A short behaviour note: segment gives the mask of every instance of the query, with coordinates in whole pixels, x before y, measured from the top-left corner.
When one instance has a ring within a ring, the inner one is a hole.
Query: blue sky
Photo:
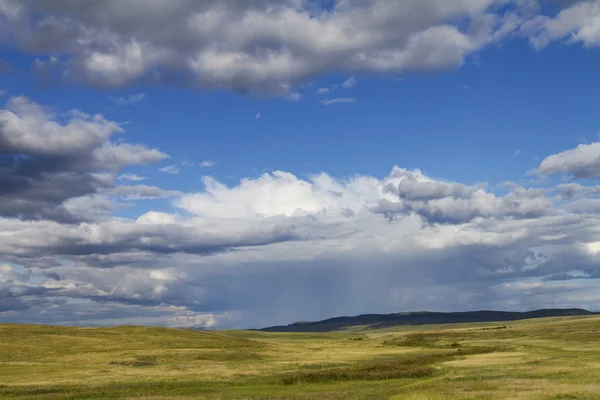
[[[394,165],[421,169],[429,174],[468,183],[487,182],[498,184],[505,180],[519,180],[545,156],[577,145],[582,138],[596,139],[595,97],[598,92],[598,55],[594,50],[557,43],[541,51],[534,51],[526,40],[521,39],[485,50],[467,59],[461,68],[425,74],[414,73],[406,76],[371,76],[363,74],[317,76],[297,91],[304,97],[298,101],[218,91],[200,91],[138,85],[112,91],[72,84],[53,83],[48,87],[39,87],[31,67],[34,58],[7,51],[3,59],[22,69],[19,76],[4,75],[2,85],[11,94],[28,96],[59,110],[77,108],[89,113],[101,113],[112,120],[126,123],[126,140],[160,148],[174,157],[164,162],[169,165],[189,161],[201,162],[208,160],[216,163],[209,173],[230,183],[266,171],[280,169],[302,175],[324,171],[341,177],[359,173],[382,177]],[[159,183],[190,190],[197,186],[198,169],[182,169],[178,176],[155,176]],[[358,83],[350,89],[339,89],[330,96],[317,94],[318,88],[341,84],[352,76]],[[146,95],[138,104],[118,106],[109,96],[126,98],[140,93]],[[355,98],[357,102],[323,105],[320,100],[339,97]],[[144,168],[155,173],[155,167]]]
[[[257,0],[238,4],[233,0],[156,2],[142,10],[135,0],[93,2],[88,12],[70,0],[58,0],[51,5],[5,0],[0,7],[0,85],[3,107],[0,113],[0,175],[0,224],[10,239],[0,247],[0,319],[18,322],[106,324],[126,322],[180,326],[257,326],[363,312],[391,312],[418,309],[525,309],[560,306],[600,308],[596,279],[600,277],[600,238],[596,239],[600,166],[596,96],[599,91],[600,2],[591,0],[540,6],[535,0],[412,1],[327,2]],[[354,297],[376,293],[370,301],[357,302]],[[169,21],[186,21],[173,29]]]

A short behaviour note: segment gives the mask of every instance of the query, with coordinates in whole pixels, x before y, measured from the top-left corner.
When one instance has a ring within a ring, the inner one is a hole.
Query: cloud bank
[[[168,155],[140,145],[110,142],[112,136],[123,133],[123,128],[99,115],[70,111],[65,118],[24,97],[12,97],[0,113],[0,147],[3,163],[0,221],[0,315],[4,321],[86,324],[140,323],[177,326],[250,327],[364,312],[393,312],[418,309],[454,310],[480,308],[521,309],[545,306],[579,306],[598,309],[600,298],[592,282],[600,276],[599,188],[571,182],[544,188],[507,185],[497,191],[485,184],[467,185],[428,176],[421,171],[395,167],[383,178],[358,175],[342,179],[323,173],[304,178],[282,171],[274,171],[228,186],[207,175],[196,192],[167,191],[150,185],[124,185],[142,178],[122,170],[130,166],[159,162]],[[587,150],[576,149],[548,156],[537,169],[540,173],[571,173],[590,163]],[[146,211],[136,217],[117,217],[115,213],[124,203],[167,198],[175,212]]]
[[[436,70],[460,67],[471,54],[512,37],[526,37],[538,50],[559,39],[594,47],[600,43],[600,35],[595,27],[600,16],[600,4],[595,0],[578,2],[551,14],[542,14],[543,6],[535,0],[405,0],[392,2],[385,0],[320,2],[301,0],[213,0],[203,1],[185,0],[140,2],[136,0],[3,0],[0,4],[0,40],[37,57],[36,68],[46,78],[73,80],[104,88],[117,88],[140,82],[194,86],[198,88],[223,89],[299,98],[292,87],[331,71],[342,72],[350,75],[375,73],[400,74],[410,71]],[[116,103],[131,103],[137,99],[117,98]],[[356,81],[348,79],[343,86],[352,87]]]

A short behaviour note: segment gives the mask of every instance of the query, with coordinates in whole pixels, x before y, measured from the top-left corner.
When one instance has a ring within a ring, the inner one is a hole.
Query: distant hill
[[[463,323],[508,321],[547,317],[581,316],[598,314],[582,309],[542,309],[526,312],[489,311],[485,310],[465,312],[413,312],[389,314],[366,314],[355,316],[338,317],[316,322],[299,322],[283,326],[274,326],[258,330],[266,332],[328,332],[342,330],[358,326],[364,326],[370,329],[385,328],[395,326]]]

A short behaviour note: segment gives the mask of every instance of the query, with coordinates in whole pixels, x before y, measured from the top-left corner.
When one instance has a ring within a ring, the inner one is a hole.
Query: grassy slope
[[[449,399],[512,398],[535,399],[599,399],[600,392],[600,316],[588,317],[554,318],[503,323],[463,324],[315,334],[275,333],[236,331],[214,333],[156,328],[125,327],[98,329],[16,325],[0,325],[0,398],[57,399],[177,399],[181,398],[240,399],[262,398],[267,399]]]

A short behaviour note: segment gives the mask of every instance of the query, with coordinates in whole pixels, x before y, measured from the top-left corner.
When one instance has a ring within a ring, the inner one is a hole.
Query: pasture
[[[213,332],[144,327],[80,328],[27,325],[0,325],[0,399],[394,399],[600,399],[600,316],[524,320],[513,322],[399,327],[377,330],[355,328],[347,331],[330,333],[267,333],[255,331],[217,331]]]

